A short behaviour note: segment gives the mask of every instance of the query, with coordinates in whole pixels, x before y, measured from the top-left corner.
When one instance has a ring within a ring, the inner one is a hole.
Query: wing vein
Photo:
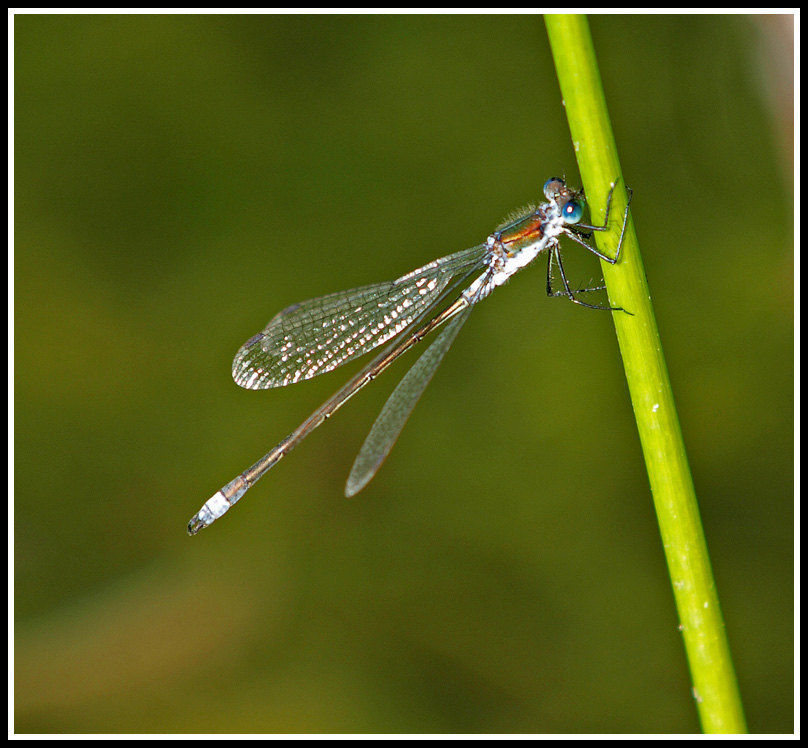
[[[292,305],[275,316],[262,331],[244,344],[235,357],[232,369],[233,378],[240,386],[250,389],[262,389],[284,386],[330,371],[392,339],[434,304],[455,276],[483,263],[487,250],[485,245],[478,246],[433,261],[395,280],[361,287],[320,297]]]

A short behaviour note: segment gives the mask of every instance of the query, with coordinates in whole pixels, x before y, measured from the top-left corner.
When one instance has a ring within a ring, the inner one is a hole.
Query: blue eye
[[[556,176],[547,180],[543,188],[543,192],[548,200],[553,199],[554,196],[558,194],[565,185],[564,181]]]
[[[576,224],[582,219],[583,215],[584,207],[582,202],[578,200],[570,200],[564,204],[561,210],[563,220],[568,224]]]

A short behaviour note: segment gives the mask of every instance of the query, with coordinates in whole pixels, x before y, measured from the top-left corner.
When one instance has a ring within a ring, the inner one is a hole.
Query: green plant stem
[[[631,313],[614,312],[613,315],[675,598],[692,681],[692,691],[704,733],[743,733],[746,729],[740,697],[675,404],[633,224],[630,218],[618,264],[601,263],[611,302]],[[545,20],[570,129],[594,225],[603,214],[611,181],[617,182],[610,219],[621,215],[627,199],[588,22],[583,15],[546,15]],[[597,235],[599,249],[612,257],[617,245],[612,231]],[[640,194],[634,204],[643,204]]]

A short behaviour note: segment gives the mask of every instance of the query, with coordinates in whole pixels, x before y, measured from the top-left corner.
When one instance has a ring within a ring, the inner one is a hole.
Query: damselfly
[[[232,374],[237,384],[251,390],[286,386],[329,371],[389,341],[393,342],[295,430],[254,465],[218,491],[189,522],[188,531],[192,536],[212,523],[234,505],[255,482],[357,392],[386,369],[395,360],[439,326],[450,322],[402,379],[382,409],[356,459],[346,485],[345,496],[353,496],[372,479],[389,452],[430,379],[475,305],[546,250],[548,254],[547,295],[560,296],[587,307],[620,311],[620,307],[592,305],[579,299],[575,295],[605,289],[601,286],[573,291],[564,272],[558,240],[563,234],[611,265],[618,261],[626,229],[631,191],[624,211],[619,243],[613,259],[586,242],[592,231],[607,231],[614,184],[610,186],[604,226],[583,225],[584,195],[567,187],[563,179],[552,178],[543,185],[546,202],[511,217],[480,245],[440,258],[394,281],[361,287],[294,304],[276,315],[263,331],[246,341],[233,361]],[[557,267],[562,287],[553,291],[553,266]]]

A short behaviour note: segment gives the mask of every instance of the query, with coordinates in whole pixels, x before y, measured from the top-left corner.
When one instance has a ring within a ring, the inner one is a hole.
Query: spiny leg
[[[591,234],[585,232],[600,231],[609,231],[608,226],[611,202],[616,183],[612,183],[607,199],[605,222],[603,226],[597,226],[585,224],[578,224],[565,230],[564,234],[577,243],[583,246],[601,259],[613,265],[618,262],[624,239],[627,223],[629,208],[633,195],[633,191],[627,187],[628,199],[624,212],[619,242],[614,258],[610,258],[585,241],[580,237],[590,238]]]
[[[625,311],[620,307],[615,307],[599,305],[593,305],[576,298],[576,294],[587,293],[587,292],[605,290],[605,286],[582,289],[573,292],[567,279],[562,263],[558,244],[557,243],[548,251],[547,294],[550,297],[564,297],[575,303],[585,307],[593,309],[617,311]],[[563,286],[562,290],[554,291],[552,287],[552,268],[554,259],[558,267]]]

